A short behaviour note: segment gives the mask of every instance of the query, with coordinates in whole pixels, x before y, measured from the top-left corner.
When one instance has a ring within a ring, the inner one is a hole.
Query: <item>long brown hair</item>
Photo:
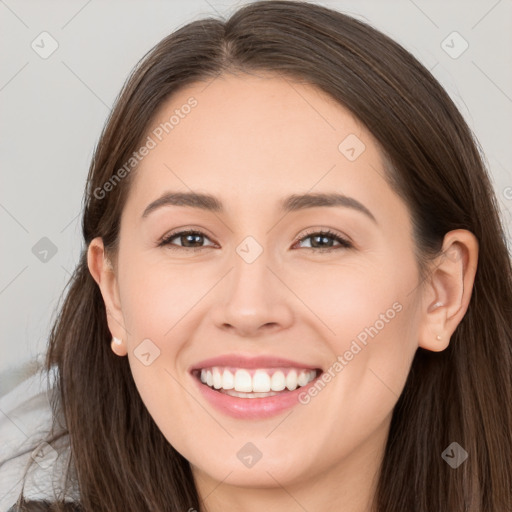
[[[234,12],[228,20],[204,19],[187,24],[158,43],[135,68],[119,96],[99,140],[89,171],[82,222],[84,247],[50,336],[46,370],[58,369],[58,392],[53,404],[55,418],[64,417],[64,426],[56,418],[50,442],[68,433],[73,464],[80,493],[80,509],[90,512],[207,510],[199,499],[189,462],[168,443],[146,409],[135,386],[127,358],[113,357],[102,294],[87,268],[87,248],[92,239],[101,235],[108,253],[116,255],[120,216],[135,169],[102,198],[96,192],[118,171],[139,146],[156,111],[173,92],[193,82],[213,80],[223,72],[267,71],[318,87],[355,114],[375,137],[387,162],[387,179],[410,208],[419,266],[425,279],[428,261],[439,254],[445,233],[460,228],[473,232],[479,243],[479,262],[469,308],[445,351],[435,353],[418,348],[404,389],[394,409],[374,504],[374,512],[504,512],[512,510],[512,268],[494,192],[477,143],[461,114],[432,74],[401,46],[369,25],[326,7],[305,2],[273,0],[251,3]],[[455,440],[470,454],[467,460],[455,470],[440,455]],[[66,510],[55,502],[53,510]]]

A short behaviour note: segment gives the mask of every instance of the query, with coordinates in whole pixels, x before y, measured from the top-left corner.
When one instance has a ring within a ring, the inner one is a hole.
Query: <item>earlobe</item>
[[[115,337],[113,337],[111,343],[111,349],[113,353],[119,356],[123,356],[127,353],[122,340]]]
[[[126,355],[126,348],[121,340],[126,339],[126,334],[118,291],[116,274],[112,264],[106,255],[101,237],[97,237],[91,241],[88,248],[87,259],[89,271],[99,287],[105,304],[108,326],[113,338],[111,345],[113,351],[118,355]],[[119,340],[120,342],[114,344],[114,340]]]
[[[441,255],[434,261],[430,274],[423,287],[423,303],[424,307],[419,330],[419,346],[431,351],[444,351],[448,346],[452,335],[466,313],[472,293],[478,258],[478,243],[475,236],[470,232],[462,229],[451,231],[445,235]]]

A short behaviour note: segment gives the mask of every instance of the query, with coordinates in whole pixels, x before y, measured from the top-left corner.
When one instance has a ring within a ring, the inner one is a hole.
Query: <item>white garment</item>
[[[0,512],[5,512],[16,503],[22,488],[22,482],[27,463],[35,459],[28,473],[25,485],[24,494],[26,500],[45,499],[52,501],[56,499],[53,487],[58,491],[62,489],[69,456],[68,435],[55,442],[54,447],[42,442],[50,430],[52,419],[52,412],[49,399],[53,390],[54,377],[50,375],[51,389],[47,392],[47,374],[41,370],[41,366],[32,362],[15,370],[11,370],[0,375],[2,392],[8,391],[0,398]],[[71,496],[66,496],[66,500],[75,498],[79,495],[74,488]]]

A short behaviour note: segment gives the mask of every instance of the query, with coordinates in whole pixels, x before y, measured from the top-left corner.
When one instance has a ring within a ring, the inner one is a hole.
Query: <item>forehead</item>
[[[229,163],[234,163],[242,170],[265,172],[288,171],[300,161],[301,167],[320,168],[327,159],[334,163],[340,155],[338,146],[342,139],[351,134],[355,135],[371,144],[370,135],[350,112],[317,88],[307,84],[300,84],[284,78],[242,74],[237,76],[224,75],[208,82],[195,84],[179,91],[163,104],[151,125],[150,131],[161,126],[165,126],[173,112],[182,108],[192,99],[198,104],[163,136],[164,145],[171,149],[173,143],[180,146],[183,154],[186,150],[189,163],[206,156]],[[258,168],[252,169],[251,161],[257,161]],[[263,169],[261,163],[267,163]]]
[[[137,166],[128,201],[141,214],[147,204],[167,189],[184,191],[197,190],[206,191],[237,207],[253,201],[261,207],[268,201],[274,203],[289,193],[322,192],[336,192],[354,196],[362,202],[371,203],[379,202],[383,208],[392,208],[397,199],[385,181],[381,154],[374,138],[352,113],[316,87],[276,76],[244,75],[224,75],[208,81],[196,83],[179,90],[164,102],[150,123],[146,136],[153,140],[152,148]]]

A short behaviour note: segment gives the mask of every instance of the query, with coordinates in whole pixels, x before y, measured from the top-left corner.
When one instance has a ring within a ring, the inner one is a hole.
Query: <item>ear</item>
[[[109,329],[113,337],[120,339],[122,341],[119,345],[112,343],[112,349],[117,355],[122,356],[127,355],[126,346],[126,331],[124,327],[124,321],[121,307],[118,287],[116,273],[112,263],[105,254],[103,242],[101,237],[97,237],[89,243],[87,258],[89,271],[99,287],[106,307],[107,319]]]
[[[433,263],[432,269],[424,285],[423,290],[421,319],[419,331],[419,346],[430,351],[441,351],[447,348],[452,335],[466,313],[471,297],[477,268],[478,256],[478,242],[475,236],[469,230],[457,229],[449,232],[445,235],[441,254]]]

